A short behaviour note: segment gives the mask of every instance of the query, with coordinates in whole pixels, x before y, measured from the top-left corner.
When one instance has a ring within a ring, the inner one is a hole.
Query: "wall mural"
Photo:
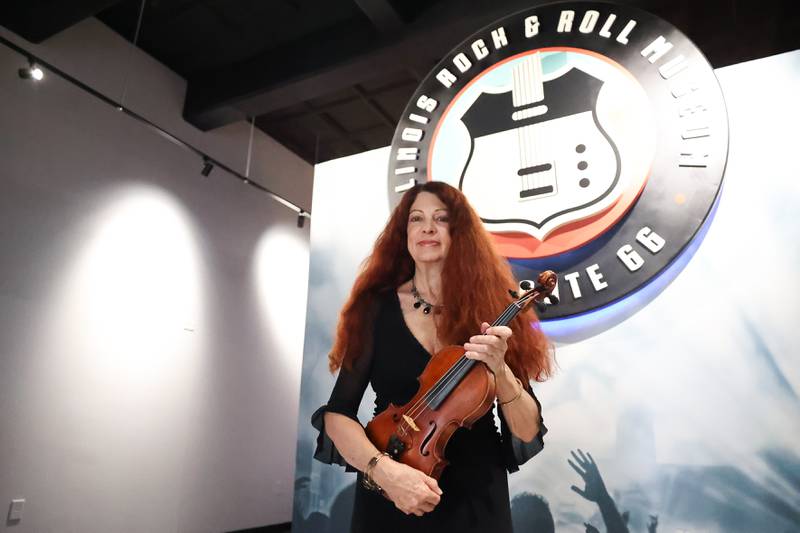
[[[509,477],[515,532],[799,532],[800,526],[800,336],[796,331],[800,227],[792,215],[800,201],[800,165],[794,155],[800,112],[793,103],[800,88],[800,51],[711,71],[697,50],[668,24],[642,12],[610,4],[572,2],[519,13],[469,38],[421,84],[390,147],[318,165],[315,175],[308,314],[302,377],[293,532],[348,531],[355,475],[311,459],[317,436],[309,421],[312,413],[328,399],[335,377],[328,372],[327,360],[337,316],[357,271],[405,184],[430,174],[486,201],[476,207],[521,278],[548,267],[559,272],[561,304],[548,310],[543,328],[557,341],[558,373],[536,389],[549,430],[544,451]],[[490,152],[511,146],[516,153],[502,165],[507,190],[492,200],[484,182]],[[374,397],[369,390],[358,414],[365,425],[371,416]],[[570,86],[581,86],[582,103],[569,98]],[[528,206],[542,200],[544,213],[530,216]],[[536,44],[522,51],[520,39],[538,39]],[[563,136],[570,137],[563,147],[548,146]],[[507,219],[497,214],[505,209],[518,211]],[[389,183],[382,180],[389,162]]]

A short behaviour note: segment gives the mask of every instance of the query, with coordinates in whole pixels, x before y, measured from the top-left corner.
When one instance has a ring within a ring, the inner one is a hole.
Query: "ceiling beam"
[[[446,0],[431,7],[399,34],[384,36],[367,28],[359,21],[351,21],[278,49],[266,51],[243,63],[190,76],[184,110],[184,118],[202,130],[214,129],[245,118],[264,114],[370,81],[379,73],[403,70],[426,63],[431,64],[445,54],[463,38],[484,26],[515,11],[532,5],[531,0],[510,0],[499,4],[490,0]],[[534,0],[534,4],[545,0]]]
[[[280,111],[273,114],[262,115],[258,117],[258,124],[266,125],[292,121],[304,118],[334,109],[338,107],[358,101],[362,99],[360,95],[356,94],[346,96],[332,100],[322,105],[315,105],[311,111],[306,107],[299,111],[284,112]],[[419,80],[409,80],[394,82],[373,90],[366,94],[367,97],[373,100],[386,92],[417,85]]]
[[[85,19],[90,17],[118,2],[120,0],[74,0],[70,1],[58,0],[0,0],[0,24],[29,42],[37,44]]]
[[[398,32],[404,28],[405,23],[397,12],[387,0],[353,0],[380,32],[386,34],[390,34]]]
[[[381,121],[392,129],[396,126],[396,121],[376,102],[372,100],[369,96],[360,86],[356,84],[351,89],[358,95],[361,100],[377,117]]]

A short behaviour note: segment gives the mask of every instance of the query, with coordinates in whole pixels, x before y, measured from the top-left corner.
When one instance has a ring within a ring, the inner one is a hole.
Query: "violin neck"
[[[507,326],[517,315],[521,310],[520,306],[515,302],[510,304],[500,316],[495,321],[491,326]]]
[[[492,323],[492,327],[499,326],[507,326],[517,315],[521,310],[520,306],[518,306],[516,302],[510,304],[500,316]],[[463,372],[462,377],[473,367],[476,362],[475,360],[468,359],[462,356],[467,362],[464,365],[465,369]],[[458,367],[460,370],[461,365],[457,362],[454,368]]]
[[[461,356],[445,375],[441,378],[430,394],[428,401],[431,408],[436,409],[475,365],[477,361]],[[509,305],[506,309],[491,326],[507,326],[517,315],[521,309],[515,302]]]

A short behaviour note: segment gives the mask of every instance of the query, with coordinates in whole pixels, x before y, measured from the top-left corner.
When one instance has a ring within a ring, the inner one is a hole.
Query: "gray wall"
[[[200,176],[200,159],[53,75],[36,85],[17,78],[25,59],[0,46],[0,430],[0,530],[20,532],[217,532],[290,521],[308,261],[308,229],[295,228],[296,216],[264,194],[215,170],[207,180]],[[249,128],[244,122],[205,134],[181,120],[185,81],[92,18],[35,47],[0,27],[0,33],[112,98],[119,99],[128,76],[126,106],[243,172]],[[250,176],[305,208],[310,208],[313,168],[257,130]],[[11,498],[27,498],[23,520],[16,525],[5,521]]]

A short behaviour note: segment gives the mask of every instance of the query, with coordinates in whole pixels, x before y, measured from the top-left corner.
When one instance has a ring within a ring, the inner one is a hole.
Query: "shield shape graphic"
[[[618,149],[597,118],[597,104],[603,81],[573,65],[547,75],[543,75],[540,51],[518,59],[512,70],[512,82],[506,86],[482,91],[460,117],[471,138],[470,152],[461,174],[459,185],[489,230],[495,232],[524,232],[542,241],[557,228],[601,213],[616,202],[624,190]]]

